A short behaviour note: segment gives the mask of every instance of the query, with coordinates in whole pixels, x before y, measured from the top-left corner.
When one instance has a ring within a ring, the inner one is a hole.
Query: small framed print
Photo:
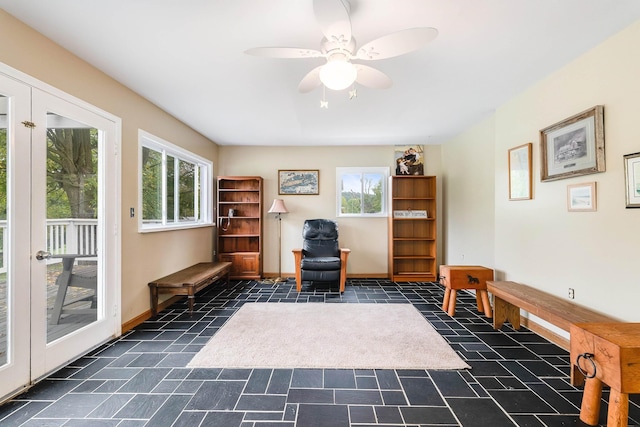
[[[640,208],[640,152],[636,153],[624,155],[624,159],[626,204],[626,208]]]
[[[581,212],[597,211],[597,205],[596,182],[591,182],[589,183],[575,184],[567,186],[567,201],[568,211]]]

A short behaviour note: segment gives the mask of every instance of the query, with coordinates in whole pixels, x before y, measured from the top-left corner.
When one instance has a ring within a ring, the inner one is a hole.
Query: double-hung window
[[[140,190],[139,205],[139,231],[154,231],[212,225],[212,183],[213,167],[212,162],[144,131],[139,130],[139,186]]]
[[[353,217],[379,217],[387,215],[386,191],[389,172],[389,168],[385,167],[341,167],[336,169],[337,216],[342,217],[352,216]]]

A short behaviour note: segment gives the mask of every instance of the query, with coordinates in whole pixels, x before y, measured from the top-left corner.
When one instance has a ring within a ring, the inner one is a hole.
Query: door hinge
[[[25,121],[27,120],[20,122],[26,127],[32,129],[36,127],[35,123],[34,123],[30,121]]]

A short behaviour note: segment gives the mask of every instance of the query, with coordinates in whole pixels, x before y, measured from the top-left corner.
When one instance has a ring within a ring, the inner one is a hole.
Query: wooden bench
[[[152,316],[157,315],[158,309],[158,298],[159,294],[183,295],[188,297],[189,311],[191,315],[193,312],[194,294],[221,279],[225,277],[227,287],[229,284],[229,276],[232,264],[231,262],[202,262],[148,283],[150,290]]]
[[[619,320],[564,299],[529,286],[510,281],[487,281],[487,289],[494,297],[493,323],[494,329],[500,329],[506,320],[517,330],[520,328],[520,308],[566,331],[570,331],[571,325],[578,323],[586,323],[595,322],[600,323],[619,322]]]

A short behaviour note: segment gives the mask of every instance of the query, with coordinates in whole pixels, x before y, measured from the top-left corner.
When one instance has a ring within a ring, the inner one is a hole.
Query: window
[[[139,231],[154,231],[208,225],[212,225],[212,202],[209,195],[211,194],[213,169],[212,162],[143,131],[139,131],[139,157],[140,161],[139,180],[140,195],[139,208]]]
[[[336,168],[337,198],[337,216],[378,217],[387,215],[386,200],[386,195],[387,179],[389,175],[389,169],[385,167],[366,167],[354,168]]]

